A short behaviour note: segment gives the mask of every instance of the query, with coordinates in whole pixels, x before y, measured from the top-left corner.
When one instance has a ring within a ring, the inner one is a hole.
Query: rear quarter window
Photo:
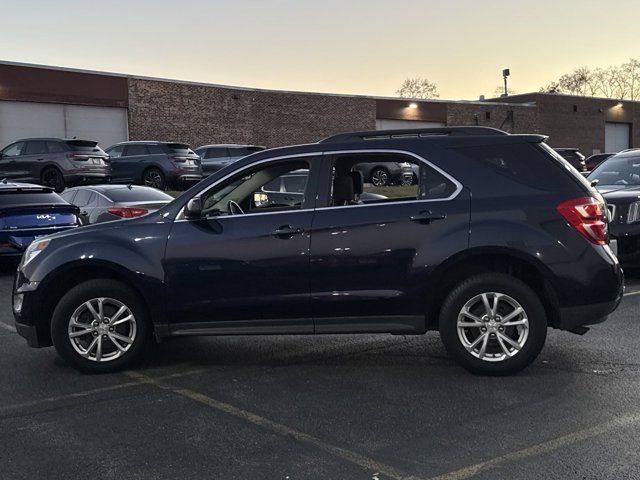
[[[503,144],[461,147],[455,149],[459,154],[478,162],[493,172],[516,182],[538,190],[561,191],[571,187],[575,188],[575,182],[569,177],[574,173],[538,145],[527,143],[514,143],[512,144]],[[581,175],[576,170],[575,175]]]

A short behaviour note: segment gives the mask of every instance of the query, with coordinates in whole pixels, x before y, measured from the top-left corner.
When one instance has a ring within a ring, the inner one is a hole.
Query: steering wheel
[[[244,214],[244,212],[240,205],[236,202],[232,200],[231,199],[228,203],[228,211],[230,215],[240,214]]]

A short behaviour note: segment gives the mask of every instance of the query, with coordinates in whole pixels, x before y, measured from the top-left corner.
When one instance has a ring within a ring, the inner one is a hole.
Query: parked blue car
[[[22,183],[10,183],[6,181],[0,182],[0,258],[9,257],[19,257],[33,240],[46,235],[77,227],[78,223],[78,208],[68,203],[49,187]]]

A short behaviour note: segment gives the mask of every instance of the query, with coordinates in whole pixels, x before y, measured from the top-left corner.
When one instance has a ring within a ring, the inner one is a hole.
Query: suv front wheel
[[[144,304],[133,290],[120,282],[105,279],[88,281],[71,289],[59,302],[54,311],[51,326],[51,332],[53,343],[59,355],[78,370],[89,372],[108,372],[117,370],[130,365],[141,357],[151,338],[148,316]]]
[[[532,363],[539,354],[546,340],[547,326],[545,311],[539,299],[532,289],[517,278],[498,273],[488,273],[475,276],[457,285],[450,293],[444,303],[440,315],[439,325],[442,342],[450,355],[465,368],[473,373],[484,375],[506,375],[518,372]]]

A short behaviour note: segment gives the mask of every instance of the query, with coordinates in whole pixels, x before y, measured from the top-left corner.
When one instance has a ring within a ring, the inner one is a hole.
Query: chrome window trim
[[[299,212],[317,210],[339,209],[357,207],[363,207],[382,206],[398,204],[421,203],[425,203],[451,201],[456,198],[463,189],[463,185],[455,178],[448,173],[421,156],[409,151],[393,149],[376,148],[378,149],[336,150],[308,152],[304,153],[285,155],[267,158],[247,165],[226,175],[190,198],[201,196],[227,179],[243,171],[264,163],[269,162],[290,159],[319,156],[347,154],[372,153],[389,153],[405,155],[412,157],[432,168],[456,185],[456,189],[449,197],[433,199],[427,199],[405,200],[376,203],[363,204],[340,206],[332,206],[270,212],[264,212],[248,213],[241,216],[267,215],[271,214]],[[194,220],[184,219],[184,206],[176,216],[174,220],[181,222]],[[226,216],[212,217],[216,219],[225,218]]]

